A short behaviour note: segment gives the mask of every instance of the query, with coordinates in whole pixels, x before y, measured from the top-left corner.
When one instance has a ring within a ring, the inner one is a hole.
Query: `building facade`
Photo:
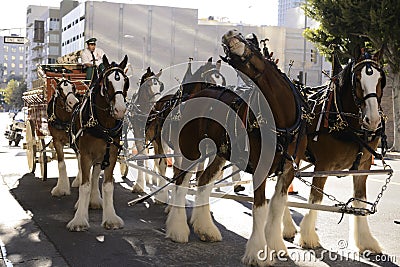
[[[4,88],[7,83],[10,79],[16,79],[20,80],[20,79],[24,78],[25,70],[25,46],[22,44],[18,44],[4,43],[4,36],[0,36],[0,81],[1,85],[0,88]],[[10,36],[18,36],[13,34]]]
[[[59,8],[54,7],[34,6],[28,6],[27,11],[27,24],[26,37],[28,41],[26,45],[26,62],[25,75],[28,88],[31,88],[33,80],[37,79],[37,65],[42,64],[51,64],[55,63],[60,54],[60,15]],[[39,21],[43,22],[43,28],[38,33],[37,25],[34,21]]]
[[[274,57],[279,59],[278,65],[286,74],[289,69],[289,63],[294,60],[291,70],[292,78],[297,78],[299,71],[303,70],[303,49],[304,39],[302,35],[302,29],[286,29],[285,27],[241,25],[217,21],[210,18],[206,20],[198,20],[198,9],[131,4],[90,1],[85,1],[61,18],[61,56],[85,48],[85,40],[94,36],[98,39],[97,46],[102,48],[111,60],[120,61],[126,53],[134,70],[134,76],[131,84],[136,84],[145,69],[149,66],[155,70],[187,62],[188,57],[192,57],[196,60],[207,60],[210,56],[217,60],[219,56],[224,54],[221,44],[221,37],[228,29],[236,28],[245,34],[254,32],[262,39],[267,37],[271,40],[267,43],[269,50],[274,52]],[[306,64],[307,75],[305,79],[309,85],[321,85],[321,65],[310,62],[313,64]],[[313,44],[306,42],[308,54],[305,60],[310,60]]]

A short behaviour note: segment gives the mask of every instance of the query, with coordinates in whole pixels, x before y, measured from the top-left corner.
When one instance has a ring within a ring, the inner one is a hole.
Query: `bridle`
[[[374,69],[380,72],[381,78],[381,90],[382,88],[382,91],[386,84],[386,77],[384,72],[382,68],[379,64],[379,63],[371,59],[369,54],[365,52],[365,57],[367,58],[357,63],[353,63],[353,65],[351,69],[352,85],[352,93],[354,100],[355,103],[361,112],[362,106],[362,105],[367,99],[372,98],[376,98],[379,104],[382,96],[382,93],[379,97],[376,92],[374,93],[370,93],[366,95],[361,98],[357,96],[356,92],[357,88],[357,82],[358,82],[356,74],[357,71],[362,69],[365,65],[366,69],[366,74],[368,75],[372,75],[374,70]]]
[[[157,95],[161,95],[164,89],[164,85],[163,82],[160,81],[158,76],[154,75],[153,75],[144,79],[140,86],[141,87],[145,85],[149,87],[149,88],[152,86],[147,83],[151,83],[154,84],[154,79],[159,85],[160,83],[160,88],[159,92],[154,93],[155,94],[150,95],[150,89],[147,90],[146,91],[147,95],[149,96],[149,100],[151,100],[157,96]],[[151,92],[152,93],[154,92]]]
[[[54,96],[56,97],[54,98],[61,97],[62,101],[64,105],[63,107],[66,111],[67,107],[69,106],[67,102],[68,96],[71,94],[75,96],[76,92],[76,88],[75,84],[71,81],[67,79],[63,79],[57,82],[56,91],[59,93]],[[68,92],[65,96],[63,89],[62,88],[62,84],[65,86],[67,86],[67,84],[71,84],[72,86],[72,91]],[[56,101],[56,100],[57,99],[54,99],[54,105]],[[72,111],[72,109],[75,107],[70,107]]]
[[[226,44],[222,44],[224,51],[227,56],[223,57],[221,56],[222,60],[232,65],[233,67],[235,64],[235,58],[239,58],[242,64],[247,65],[252,68],[255,74],[252,80],[257,81],[263,76],[264,76],[267,71],[268,70],[265,66],[263,70],[258,69],[257,67],[252,64],[248,64],[254,56],[257,56],[264,61],[265,64],[270,64],[275,67],[277,66],[273,65],[271,61],[265,59],[258,48],[252,43],[247,41],[244,36],[240,33],[231,38],[235,38],[244,43],[250,52],[245,54],[241,56],[236,55],[231,52],[232,47],[230,47]]]
[[[124,70],[117,66],[114,66],[104,70],[103,72],[99,74],[99,77],[96,83],[100,85],[100,90],[101,96],[104,96],[108,105],[109,105],[110,114],[113,116],[113,109],[114,104],[112,101],[115,99],[116,95],[121,94],[123,97],[125,103],[126,99],[127,91],[129,87],[129,79],[127,75],[125,74]],[[121,79],[121,75],[124,80],[124,87],[122,91],[117,91],[116,92],[114,88],[114,93],[110,95],[109,92],[109,86],[110,82],[108,77],[114,73],[115,75],[115,80],[119,81]],[[96,85],[93,86],[96,87]]]
[[[222,86],[225,86],[226,84],[226,80],[222,73],[221,74],[220,70],[215,67],[201,73],[201,77],[205,83],[212,84],[213,84],[216,82],[212,80],[212,76],[213,74],[216,75],[216,79],[217,78],[221,77],[223,81],[222,84]]]

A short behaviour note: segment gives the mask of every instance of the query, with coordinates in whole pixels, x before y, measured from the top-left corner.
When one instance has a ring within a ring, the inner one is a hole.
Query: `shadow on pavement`
[[[223,242],[210,243],[202,242],[191,232],[188,244],[178,244],[164,238],[164,228],[166,217],[164,210],[165,206],[152,204],[147,208],[143,203],[130,208],[126,203],[137,196],[121,186],[115,185],[114,200],[116,212],[125,221],[125,228],[118,230],[106,230],[100,226],[102,217],[102,210],[89,210],[89,217],[90,229],[85,232],[70,232],[66,229],[66,225],[74,216],[74,205],[78,197],[78,188],[72,188],[71,195],[59,198],[51,196],[50,192],[58,180],[51,178],[44,182],[30,174],[26,174],[19,181],[19,185],[10,191],[26,211],[27,209],[33,214],[32,218],[47,238],[55,247],[60,254],[70,266],[162,266],[198,266],[202,265],[223,266],[241,266],[240,260],[245,248],[246,239],[227,229],[221,224],[216,223],[223,237]],[[27,244],[33,248],[31,253],[36,253],[35,248],[38,244],[34,242]],[[21,226],[23,231],[30,224]],[[8,251],[11,260],[13,251]],[[18,255],[23,259],[26,255]]]

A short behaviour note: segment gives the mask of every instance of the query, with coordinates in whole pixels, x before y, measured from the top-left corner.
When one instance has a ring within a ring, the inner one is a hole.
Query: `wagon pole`
[[[204,161],[209,157],[216,154],[215,150],[212,151],[202,156],[198,159],[192,163],[183,171],[177,176],[171,179],[163,186],[154,191],[149,194],[145,195],[134,200],[128,202],[128,206],[133,206],[137,204],[137,203],[141,203],[145,201],[158,193],[167,187],[172,183],[174,182],[187,172],[194,168],[198,163],[200,163]]]

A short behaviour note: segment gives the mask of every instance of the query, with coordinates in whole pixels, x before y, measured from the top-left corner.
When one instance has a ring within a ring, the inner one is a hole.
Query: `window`
[[[16,47],[12,47],[11,50],[11,52],[15,53],[16,51]]]
[[[15,68],[16,64],[15,66],[15,63],[11,63],[11,68]]]
[[[9,47],[8,46],[4,46],[4,52],[7,53],[8,53],[9,49]]]
[[[22,53],[24,52],[24,47],[23,46],[19,46],[19,52]]]
[[[8,59],[8,55],[4,55],[4,60],[7,61]]]
[[[23,69],[23,64],[21,62],[19,65],[20,70],[21,69]]]
[[[49,42],[52,43],[59,43],[59,35],[57,34],[50,34],[49,37]]]
[[[22,61],[23,61],[23,56],[19,56],[19,60]]]
[[[12,57],[11,55],[11,60],[14,61],[15,61],[16,57],[13,55]]]
[[[9,65],[5,62],[4,61],[3,65],[6,69],[8,66]]]

